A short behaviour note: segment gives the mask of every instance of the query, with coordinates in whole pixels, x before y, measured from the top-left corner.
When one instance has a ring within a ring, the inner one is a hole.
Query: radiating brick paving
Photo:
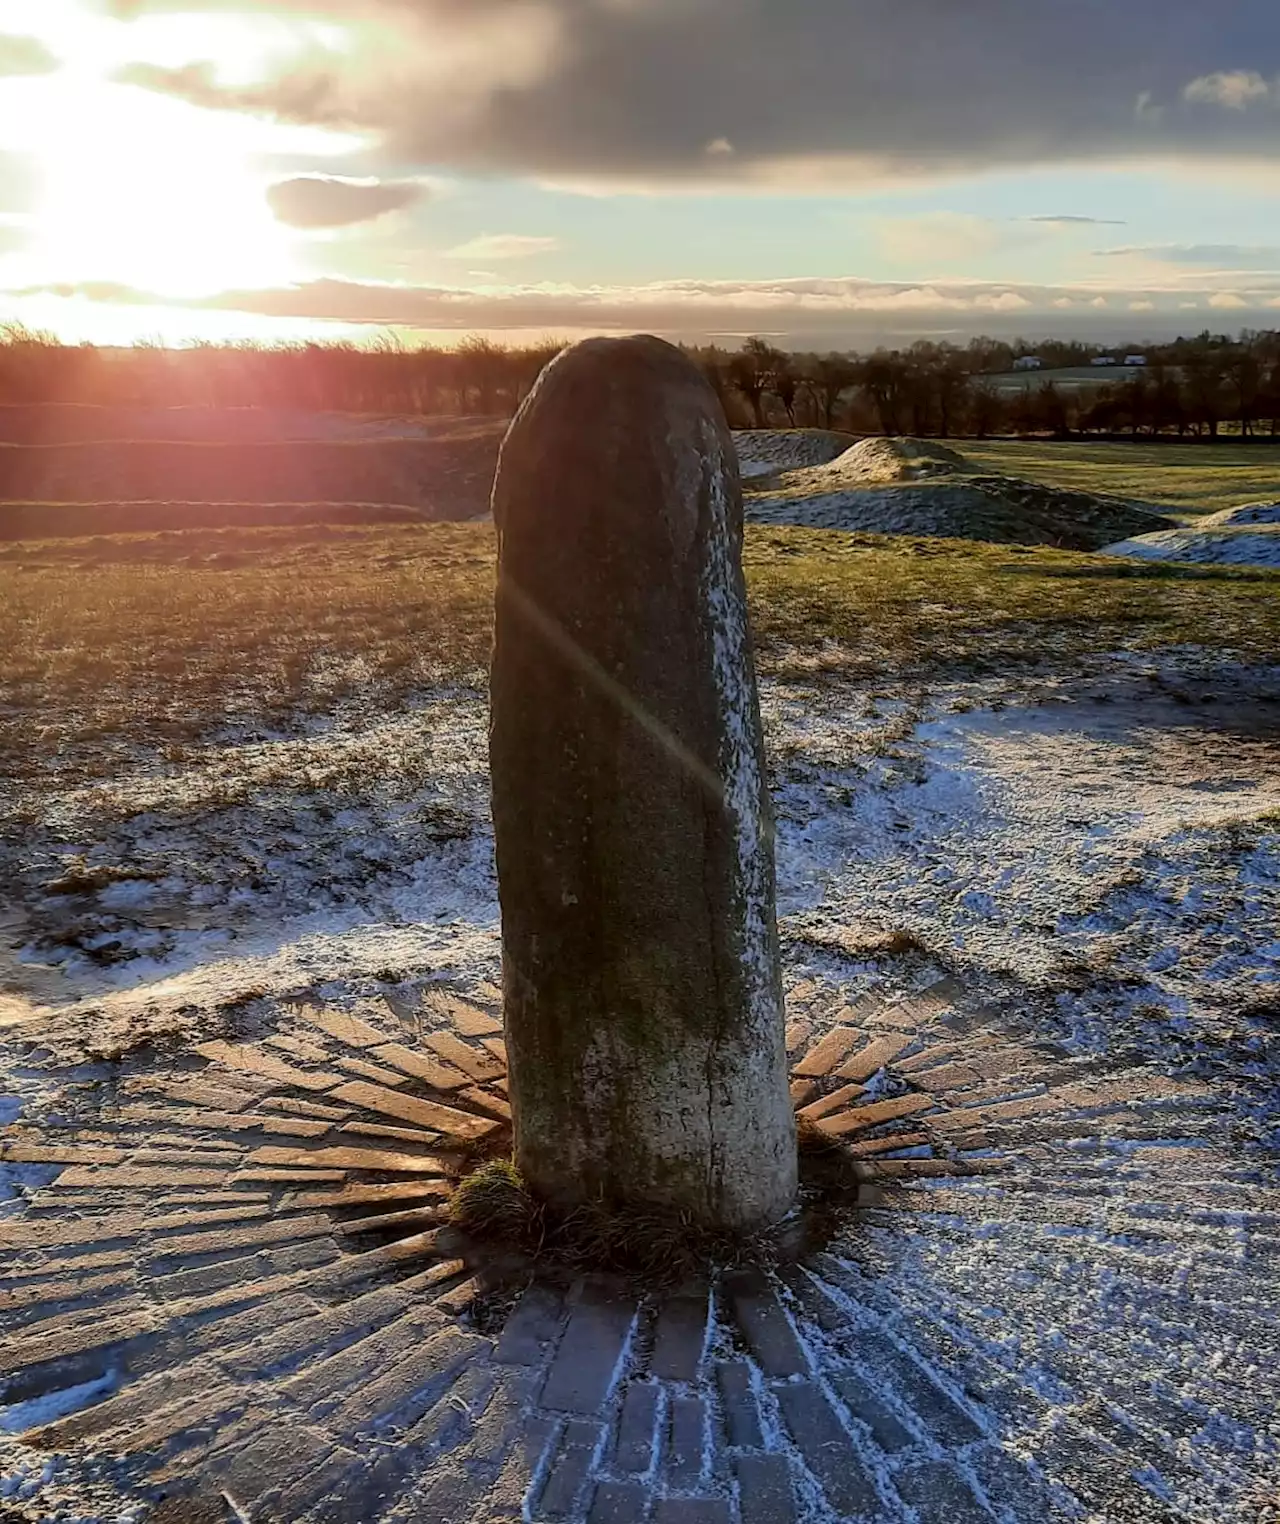
[[[2,1157],[49,1178],[29,1190],[25,1211],[0,1218],[0,1328],[5,1373],[0,1422],[14,1438],[0,1468],[16,1517],[46,1517],[37,1478],[143,1503],[166,1496],[167,1517],[307,1521],[641,1520],[651,1524],[820,1524],[835,1519],[943,1521],[1262,1519],[1280,1473],[1274,1413],[1280,1354],[1280,1194],[1273,1174],[1231,1136],[1237,1101],[1205,1080],[1070,1056],[1011,1029],[950,983],[905,999],[841,1004],[813,981],[790,992],[788,1035],[796,1106],[858,1161],[865,1203],[836,1242],[776,1274],[740,1270],[654,1298],[604,1278],[529,1283],[502,1317],[485,1297],[501,1278],[446,1225],[448,1192],[471,1146],[501,1140],[506,1112],[497,992],[434,991],[421,1012],[421,1044],[383,1007],[282,1006],[269,1036],[200,1043],[199,1062],[124,1064],[114,1085],[52,1092],[41,1121],[8,1128]]]

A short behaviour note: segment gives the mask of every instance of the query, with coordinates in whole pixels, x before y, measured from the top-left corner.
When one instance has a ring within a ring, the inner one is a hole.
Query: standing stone
[[[796,1135],[788,1091],[776,925],[772,821],[764,774],[762,731],[741,567],[742,503],[734,446],[716,397],[693,363],[655,337],[586,341],[566,351],[545,370],[504,440],[493,498],[499,553],[490,743],[503,940],[505,1017],[517,1164],[533,1190],[562,1206],[602,1197],[609,1203],[674,1207],[706,1226],[748,1231],[777,1220],[792,1206],[796,1188]]]

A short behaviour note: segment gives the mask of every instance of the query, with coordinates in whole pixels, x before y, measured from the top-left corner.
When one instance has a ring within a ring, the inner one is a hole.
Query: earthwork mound
[[[733,436],[738,456],[741,475],[744,481],[774,476],[783,472],[826,464],[847,451],[853,436],[834,431],[815,429],[773,430],[736,430]]]
[[[1108,554],[1157,561],[1280,568],[1280,523],[1264,524],[1249,528],[1213,528],[1206,526],[1174,528],[1132,537],[1105,548]]]
[[[1187,526],[1169,528],[1128,538],[1106,548],[1107,553],[1150,560],[1225,565],[1280,567],[1280,502],[1271,501],[1241,505],[1208,515]]]
[[[54,409],[42,432],[24,409],[0,409],[0,540],[244,524],[468,519],[485,513],[505,420],[492,418],[398,419],[246,409]]]
[[[1258,525],[1280,525],[1280,502],[1273,501],[1241,505],[1206,516],[1198,521],[1198,528],[1233,528]]]
[[[834,460],[823,475],[842,484],[862,483],[869,485],[923,480],[964,470],[967,464],[964,456],[951,448],[931,441],[908,437],[864,439]]]
[[[865,439],[825,465],[782,473],[764,490],[748,491],[745,514],[750,521],[890,534],[932,535],[987,541],[1048,545],[1073,550],[1098,550],[1118,540],[1174,527],[1173,522],[1145,504],[974,470],[962,453],[923,439]]]

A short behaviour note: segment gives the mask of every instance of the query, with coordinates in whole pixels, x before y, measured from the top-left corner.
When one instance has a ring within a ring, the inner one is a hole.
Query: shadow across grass
[[[1109,560],[1093,565],[1074,567],[1032,567],[1010,566],[1002,569],[1003,574],[1090,580],[1116,580],[1190,582],[1263,582],[1280,595],[1280,571],[1263,568],[1238,568],[1225,565],[1136,561],[1132,564]]]

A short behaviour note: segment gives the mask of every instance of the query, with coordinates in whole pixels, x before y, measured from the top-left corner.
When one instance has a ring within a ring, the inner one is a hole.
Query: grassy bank
[[[493,532],[485,523],[414,526],[267,528],[11,544],[0,549],[0,773],[28,780],[52,772],[77,777],[108,774],[141,751],[181,761],[183,747],[229,726],[274,727],[355,704],[383,710],[433,682],[482,680],[490,639],[493,580]],[[1090,651],[1192,644],[1266,659],[1280,649],[1280,574],[1130,563],[1056,551],[956,541],[839,534],[820,530],[753,528],[747,533],[746,565],[763,670],[783,670],[796,660],[886,677],[952,669],[996,671],[1051,655],[1066,659]]]
[[[1198,515],[1249,502],[1280,499],[1280,444],[1226,442],[1214,444],[1136,444],[1092,441],[963,440],[955,443],[967,457],[987,469],[1070,489],[1112,494],[1166,505],[1185,515]]]

